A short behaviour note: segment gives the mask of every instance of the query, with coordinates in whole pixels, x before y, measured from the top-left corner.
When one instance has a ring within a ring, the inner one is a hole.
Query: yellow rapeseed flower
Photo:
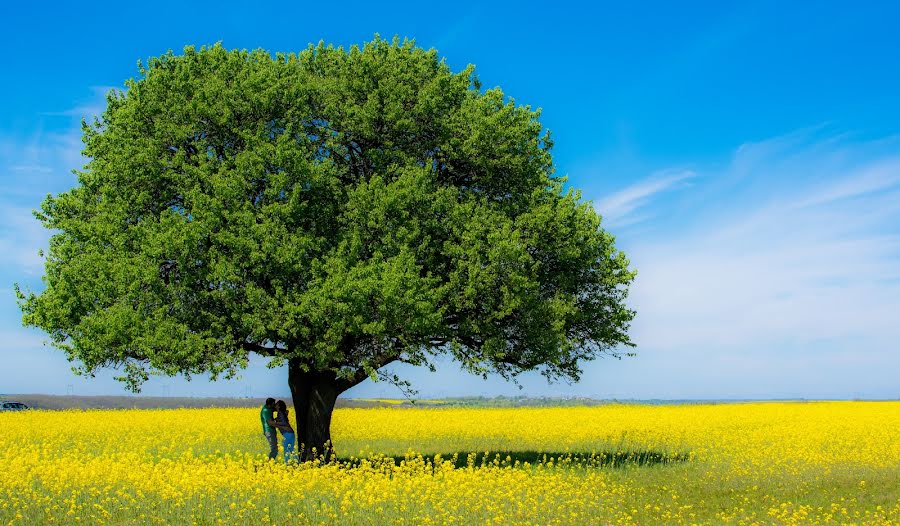
[[[340,463],[289,465],[266,460],[267,447],[259,429],[255,409],[29,412],[0,414],[0,525],[91,524],[440,524],[900,524],[900,402],[827,402],[663,406],[613,405],[594,407],[501,409],[339,409],[333,416],[333,434]]]

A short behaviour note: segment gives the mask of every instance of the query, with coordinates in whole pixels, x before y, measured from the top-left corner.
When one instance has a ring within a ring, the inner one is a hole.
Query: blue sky
[[[136,61],[190,44],[291,51],[320,40],[345,45],[367,41],[376,33],[414,37],[422,47],[435,47],[455,70],[472,62],[485,87],[500,86],[519,103],[543,108],[542,122],[554,133],[556,166],[593,203],[639,273],[630,301],[639,314],[632,329],[638,357],[587,363],[581,383],[549,385],[538,376],[523,377],[523,391],[498,379],[484,380],[461,373],[453,363],[440,363],[438,372],[399,368],[424,397],[476,394],[581,395],[608,398],[900,398],[900,202],[900,7],[886,3],[785,2],[615,4],[460,2],[445,5],[294,2],[263,8],[230,2],[180,4],[96,4],[62,7],[7,6],[0,24],[0,72],[0,179],[0,391],[93,394],[122,392],[107,373],[90,380],[72,375],[62,353],[43,346],[41,333],[22,328],[12,292],[13,281],[39,290],[42,264],[37,254],[48,238],[29,213],[47,193],[61,192],[75,184],[70,169],[81,166],[79,119],[102,111],[103,93],[137,74]],[[145,386],[145,394],[198,395],[286,394],[286,372],[256,361],[240,380],[213,384],[204,380],[154,379]],[[400,396],[389,384],[364,382],[347,396]]]

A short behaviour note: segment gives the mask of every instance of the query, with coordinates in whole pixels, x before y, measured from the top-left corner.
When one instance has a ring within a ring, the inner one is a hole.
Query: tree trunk
[[[291,390],[297,427],[298,455],[300,460],[305,461],[319,458],[329,462],[333,453],[331,444],[330,429],[331,419],[336,400],[342,389],[335,373],[331,371],[302,371],[299,361],[289,360],[288,381]]]

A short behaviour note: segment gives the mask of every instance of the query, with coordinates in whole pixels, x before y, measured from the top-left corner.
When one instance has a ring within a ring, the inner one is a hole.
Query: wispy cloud
[[[22,329],[14,330],[6,330],[0,329],[0,356],[6,353],[23,349],[36,349],[42,347],[48,338],[34,331]],[[4,299],[6,299],[6,294],[4,294]]]
[[[5,196],[20,201],[41,198],[49,192],[57,192],[69,187],[73,182],[71,171],[82,167],[84,160],[81,154],[83,147],[82,140],[81,120],[99,116],[106,107],[106,93],[113,88],[108,86],[93,86],[91,90],[92,96],[63,111],[50,111],[39,114],[45,118],[36,120],[37,126],[27,134],[0,135],[0,178],[3,182]],[[66,117],[61,120],[47,117]]]
[[[53,169],[48,166],[37,164],[23,164],[21,165],[14,165],[9,167],[9,171],[14,173],[18,173],[31,174],[31,173],[42,174],[52,173]]]
[[[827,127],[818,127],[739,147],[721,168],[699,170],[688,192],[675,192],[635,207],[625,205],[672,188],[665,184],[635,185],[620,191],[612,209],[656,218],[641,222],[639,229],[627,224],[610,227],[638,273],[629,300],[637,312],[632,332],[639,356],[613,368],[591,364],[585,369],[585,383],[607,396],[638,394],[665,398],[746,397],[869,397],[892,398],[900,397],[895,372],[900,369],[900,170],[900,136],[865,142],[851,135],[827,135]]]
[[[114,86],[91,86],[92,97],[88,100],[71,108],[60,111],[50,111],[44,112],[40,115],[54,117],[67,117],[79,119],[91,119],[96,116],[100,116],[106,107],[105,99],[108,92],[112,90],[121,89]]]
[[[639,272],[632,299],[639,313],[636,335],[639,345],[660,349],[707,348],[721,354],[755,352],[761,359],[771,360],[774,348],[787,354],[811,344],[838,348],[850,358],[860,345],[880,349],[884,357],[897,354],[893,344],[900,336],[900,194],[900,160],[859,143],[834,145],[831,154],[824,154],[818,143],[774,148],[767,143],[765,155],[755,151],[753,162],[747,162],[748,147],[742,148],[725,170],[704,179],[716,194],[716,181],[740,179],[752,182],[752,190],[745,195],[731,185],[710,202],[727,202],[727,208],[694,202],[691,215],[682,218],[681,235],[651,233],[630,241],[632,259]],[[798,166],[816,177],[806,177],[797,171]],[[890,363],[900,366],[900,356]]]
[[[3,201],[12,200],[16,203],[28,202],[35,204],[48,193],[61,191],[72,186],[75,179],[70,171],[83,167],[81,131],[73,126],[70,130],[50,131],[37,130],[28,138],[0,136],[0,176],[4,189]]]
[[[105,106],[105,97],[108,87],[94,87],[92,97],[70,109],[53,115],[68,117],[64,122],[54,119],[41,123],[27,135],[0,135],[0,177],[4,190],[0,203],[0,270],[7,285],[13,281],[34,281],[42,269],[44,260],[38,255],[41,249],[46,248],[50,233],[43,228],[32,214],[47,194],[61,192],[71,187],[76,182],[71,170],[81,168],[83,164],[80,120],[100,113]]]
[[[51,234],[33,217],[31,208],[16,206],[4,205],[0,210],[0,268],[11,268],[10,274],[32,276],[39,274],[43,267],[43,259],[38,252],[46,247]]]
[[[864,167],[849,177],[843,177],[827,185],[795,204],[800,207],[830,204],[836,201],[863,196],[868,196],[874,193],[889,190],[900,185],[900,156],[881,160]]]
[[[595,207],[604,219],[607,226],[622,226],[645,220],[649,217],[645,214],[635,214],[640,209],[648,205],[657,194],[683,187],[686,181],[696,176],[694,172],[686,170],[659,172],[644,180],[640,181],[596,202]]]

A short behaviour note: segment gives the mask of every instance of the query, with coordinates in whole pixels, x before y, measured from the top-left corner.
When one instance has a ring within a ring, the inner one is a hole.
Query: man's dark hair
[[[268,406],[274,405],[276,401],[275,400],[274,398],[267,398],[265,401],[265,405]]]

